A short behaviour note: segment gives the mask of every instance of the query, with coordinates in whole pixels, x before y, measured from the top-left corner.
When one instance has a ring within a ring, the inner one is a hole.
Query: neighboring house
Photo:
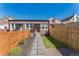
[[[61,24],[63,23],[61,21],[54,18],[50,18],[49,21],[49,26],[50,30],[56,26],[54,25]]]
[[[49,21],[50,19],[49,23],[52,24],[65,24],[75,22],[79,22],[79,16],[75,14],[72,15],[61,20],[58,20],[54,18],[50,18]]]
[[[61,20],[63,23],[64,24],[75,22],[79,22],[79,16],[75,14],[73,14],[73,15],[62,20]]]
[[[78,24],[79,22],[79,16],[75,14],[72,15],[61,20],[58,20],[54,18],[50,18],[49,21],[49,26],[50,24],[49,28],[51,29],[55,27],[57,26],[55,25],[58,25],[67,24],[64,26],[68,27],[70,23],[74,23],[72,25],[76,23]]]
[[[8,30],[9,28],[9,20],[15,20],[11,17],[2,17],[4,18],[0,19],[0,30]]]
[[[61,21],[54,18],[50,18],[49,20],[49,24],[61,24],[62,22]]]
[[[7,30],[8,28],[8,22],[6,20],[0,19],[0,29]]]

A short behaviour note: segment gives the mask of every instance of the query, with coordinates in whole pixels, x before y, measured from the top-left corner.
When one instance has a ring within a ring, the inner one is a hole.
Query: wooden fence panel
[[[10,42],[8,35],[8,33],[4,32],[0,32],[0,55],[4,55],[10,50],[9,49],[9,43],[10,45],[9,40]],[[4,53],[5,53],[5,54],[4,54]]]
[[[78,51],[79,51],[79,23],[71,23],[67,24],[57,24],[54,29],[53,27],[51,31],[52,33],[53,34],[49,34],[57,40],[62,42],[66,45]]]
[[[6,32],[0,32],[0,55],[6,55],[9,51],[10,49],[18,45],[18,44],[22,38],[27,38],[29,34],[29,31],[24,31],[26,30],[22,31],[18,31]]]

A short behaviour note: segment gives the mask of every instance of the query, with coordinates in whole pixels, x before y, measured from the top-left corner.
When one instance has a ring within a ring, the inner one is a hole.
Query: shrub
[[[14,56],[20,54],[22,52],[22,48],[18,47],[14,47],[16,48],[12,48],[9,52],[8,55],[10,56]]]

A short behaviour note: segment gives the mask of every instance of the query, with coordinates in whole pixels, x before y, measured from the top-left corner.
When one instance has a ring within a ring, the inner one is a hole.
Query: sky
[[[10,16],[16,19],[20,19],[23,20],[21,19],[28,20],[26,19],[33,20],[47,20],[52,17],[60,20],[72,15],[75,13],[75,14],[79,15],[79,4],[73,3],[0,3],[0,18],[1,18],[5,16]]]

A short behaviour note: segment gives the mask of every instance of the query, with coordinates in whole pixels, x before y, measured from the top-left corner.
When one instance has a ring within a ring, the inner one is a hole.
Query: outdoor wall
[[[40,24],[40,34],[43,35],[48,35],[48,25],[49,27],[48,23]],[[47,27],[46,29],[45,26],[45,25],[43,24],[47,24],[46,28]],[[44,27],[44,28],[43,29],[43,27]]]
[[[0,32],[0,55],[6,55],[9,51],[10,49],[16,46],[17,46],[21,39],[22,40],[24,38],[28,38],[29,32],[29,31],[24,30],[22,31],[18,31],[6,32]]]
[[[55,24],[54,26],[48,27],[50,28],[49,32],[50,36],[61,42],[70,47],[78,51],[79,51],[79,23],[70,23],[66,24]]]
[[[40,31],[41,35],[48,35],[48,30],[46,29],[47,30],[42,30]]]

